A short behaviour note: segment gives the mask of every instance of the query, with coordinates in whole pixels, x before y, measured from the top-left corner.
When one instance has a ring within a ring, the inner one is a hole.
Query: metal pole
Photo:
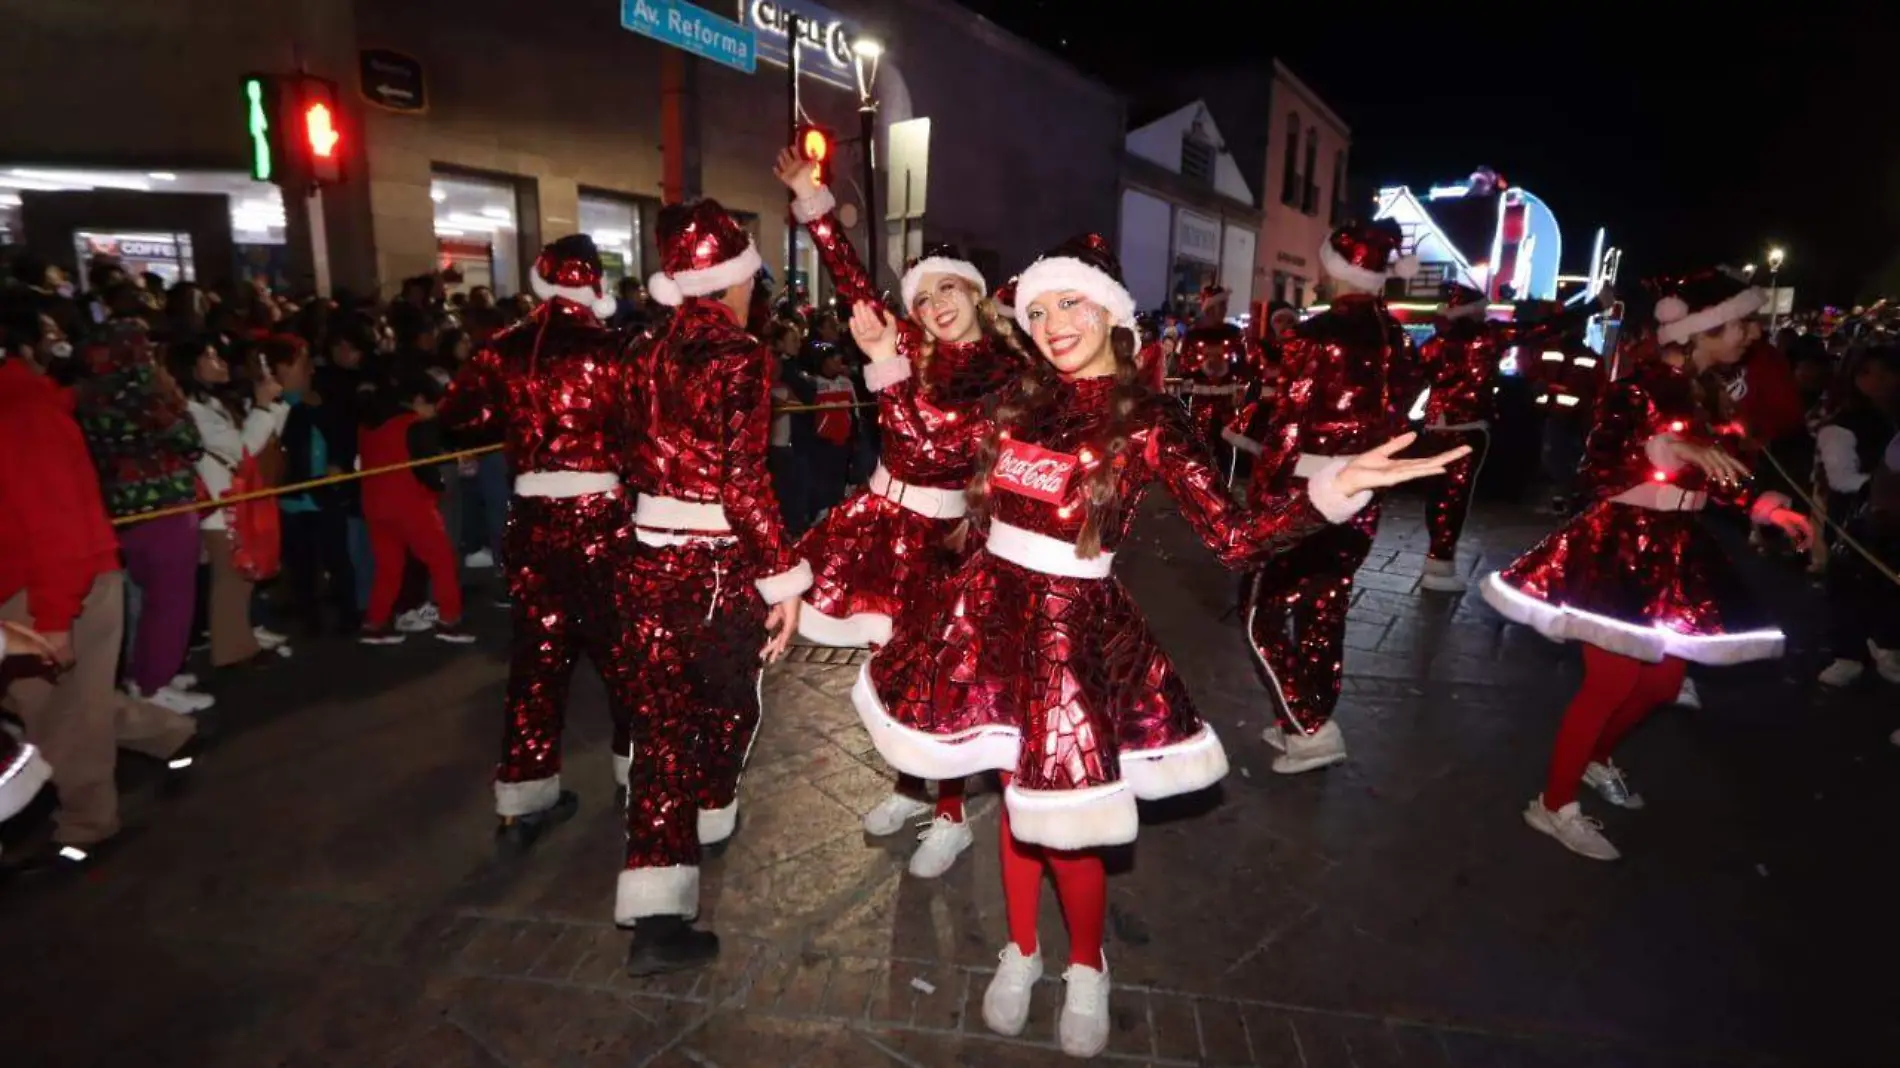
[[[797,129],[800,121],[799,108],[799,71],[801,47],[800,37],[802,20],[797,14],[786,13],[788,93],[788,142],[795,142]],[[797,227],[791,223],[787,214],[785,283],[787,298],[792,300],[794,276],[796,268],[796,241]],[[788,202],[796,197],[788,193]]]
[[[885,251],[881,246],[882,225],[878,213],[875,185],[876,161],[876,101],[867,95],[862,102],[860,110],[860,135],[863,163],[863,203],[866,231],[865,257],[870,271],[873,289],[878,285],[879,268],[885,258]]]
[[[1768,333],[1772,339],[1778,311],[1778,267],[1771,267],[1770,316],[1768,327]]]

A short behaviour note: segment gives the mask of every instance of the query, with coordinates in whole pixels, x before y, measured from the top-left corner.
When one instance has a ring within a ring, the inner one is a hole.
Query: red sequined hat
[[[1655,308],[1658,343],[1666,345],[1684,342],[1694,335],[1752,315],[1761,309],[1767,301],[1767,294],[1758,287],[1750,286],[1719,270],[1708,270],[1673,282],[1665,282]]]
[[[1134,299],[1124,284],[1119,261],[1104,238],[1097,234],[1085,234],[1072,238],[1041,256],[1018,277],[1013,315],[1024,332],[1029,332],[1028,307],[1039,296],[1054,292],[1075,291],[1107,310],[1114,326],[1136,331]]]
[[[1438,313],[1447,319],[1480,318],[1485,314],[1489,301],[1484,292],[1471,286],[1455,282],[1448,282],[1443,288],[1443,306]]]
[[[530,282],[534,295],[544,301],[559,298],[573,302],[603,317],[611,315],[617,307],[617,300],[603,293],[603,268],[596,245],[589,235],[575,234],[563,237],[545,246],[536,260]]]
[[[1209,284],[1203,286],[1200,291],[1199,298],[1202,304],[1224,299],[1229,295],[1229,290],[1217,284]]]
[[[687,297],[713,295],[756,276],[764,264],[747,231],[715,200],[704,199],[688,205],[669,205],[660,211],[657,226],[661,270],[650,277],[647,291],[660,303],[676,307]]]
[[[969,282],[975,289],[979,296],[987,290],[987,282],[975,265],[966,258],[957,246],[949,244],[935,244],[925,247],[922,256],[909,262],[902,277],[900,287],[904,308],[908,311],[913,308],[924,276],[928,274],[949,274]]]
[[[997,289],[993,295],[992,299],[997,308],[1005,317],[1014,318],[1017,286],[1021,276],[1013,276],[1009,281]]]
[[[1411,278],[1417,271],[1416,257],[1399,255],[1404,240],[1402,231],[1396,222],[1386,219],[1367,223],[1352,222],[1334,229],[1320,248],[1320,257],[1328,275],[1357,288],[1373,292],[1382,291],[1389,277]]]

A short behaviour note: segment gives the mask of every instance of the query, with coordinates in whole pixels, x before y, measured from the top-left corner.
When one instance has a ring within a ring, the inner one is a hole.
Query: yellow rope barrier
[[[1842,542],[1866,560],[1877,572],[1896,584],[1900,586],[1900,576],[1847,532],[1841,524],[1828,514],[1826,509],[1805,491],[1771,452],[1763,447],[1762,454],[1783,477],[1789,487],[1807,506],[1811,513],[1819,517],[1827,528],[1838,534]]]

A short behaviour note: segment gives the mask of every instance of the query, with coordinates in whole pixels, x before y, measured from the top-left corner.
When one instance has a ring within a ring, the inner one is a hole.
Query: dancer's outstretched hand
[[[882,309],[868,302],[861,301],[853,305],[849,328],[860,350],[873,361],[887,360],[896,357],[898,333],[895,324],[887,317]]]
[[[805,159],[789,148],[781,149],[776,162],[775,173],[779,180],[798,198],[805,199],[815,196],[822,187],[816,181],[815,164]]]
[[[793,598],[771,606],[765,624],[769,637],[760,654],[761,661],[772,664],[783,658],[796,632],[801,604],[799,599]]]
[[[1719,446],[1680,441],[1670,443],[1670,449],[1678,459],[1701,470],[1715,482],[1741,482],[1751,478],[1751,472],[1745,464],[1731,456]]]
[[[1767,518],[1767,522],[1783,532],[1797,551],[1805,552],[1812,544],[1814,536],[1814,525],[1808,517],[1787,507],[1773,509]]]
[[[1410,446],[1416,439],[1416,433],[1406,433],[1351,459],[1338,474],[1334,485],[1342,494],[1349,496],[1365,490],[1383,488],[1418,479],[1443,474],[1448,464],[1469,454],[1470,446],[1461,446],[1429,457],[1408,459],[1395,459],[1394,454]]]

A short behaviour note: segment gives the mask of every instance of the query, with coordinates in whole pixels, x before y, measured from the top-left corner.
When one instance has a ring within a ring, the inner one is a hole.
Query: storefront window
[[[641,244],[640,216],[637,202],[629,199],[600,194],[582,193],[579,199],[579,231],[592,237],[601,255],[604,276],[604,288],[611,294],[624,278],[645,278],[640,254]]]
[[[498,296],[509,296],[520,290],[521,273],[517,191],[513,183],[503,180],[437,173],[431,183],[438,270],[456,270],[462,281],[448,285],[450,292],[461,292],[479,286],[487,286]]]
[[[84,286],[85,266],[95,257],[116,258],[133,274],[149,271],[171,281],[191,280],[200,272],[210,279],[262,277],[282,285],[287,265],[284,204],[277,186],[255,182],[241,172],[81,170],[46,166],[0,164],[0,244],[26,244],[34,213],[29,201],[38,193],[88,193],[92,192],[213,195],[226,198],[237,262],[229,266],[194,265],[188,215],[168,212],[154,196],[154,222],[138,229],[86,228],[69,232],[79,269],[75,282]]]

